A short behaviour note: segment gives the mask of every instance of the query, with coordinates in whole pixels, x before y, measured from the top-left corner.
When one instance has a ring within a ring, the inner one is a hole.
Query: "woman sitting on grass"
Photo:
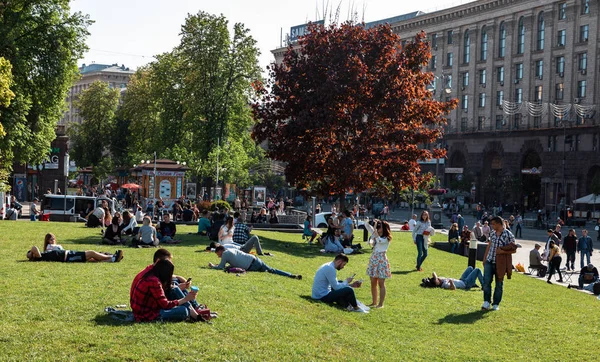
[[[156,229],[151,224],[151,220],[150,216],[145,216],[143,220],[143,226],[139,228],[136,240],[132,241],[132,245],[140,247],[153,247],[159,245],[159,241],[157,235]]]
[[[130,302],[134,317],[136,322],[143,322],[159,320],[181,321],[189,319],[196,321],[198,316],[190,302],[196,298],[197,292],[192,290],[182,299],[169,301],[164,293],[170,291],[173,277],[174,266],[170,260],[159,260],[155,264],[148,272],[133,285],[131,289]]]
[[[46,253],[46,251],[60,250],[64,250],[62,246],[58,244],[56,244],[56,238],[54,234],[50,233],[47,233],[44,239],[44,245],[43,249]]]
[[[111,225],[106,228],[102,241],[103,244],[113,245],[122,243],[121,235],[122,233],[122,227],[119,223],[119,216],[113,216]]]
[[[304,226],[303,235],[305,236],[309,236],[312,238],[309,240],[309,244],[312,244],[314,239],[317,235],[317,232],[313,230],[312,229],[311,221],[312,217],[308,214],[304,222]]]

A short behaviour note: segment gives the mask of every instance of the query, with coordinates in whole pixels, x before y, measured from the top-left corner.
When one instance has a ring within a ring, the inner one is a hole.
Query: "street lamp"
[[[574,141],[571,134],[567,139],[566,130],[566,126],[568,122],[570,126],[575,122],[567,119],[563,119],[561,116],[559,123],[563,126],[563,148],[562,171],[562,189],[563,199],[562,204],[563,218],[563,222],[568,222],[567,213],[567,195],[566,174],[566,150],[567,144],[572,145]],[[556,207],[558,211],[558,199]],[[556,197],[558,198],[558,193]],[[560,211],[559,214],[560,217]]]

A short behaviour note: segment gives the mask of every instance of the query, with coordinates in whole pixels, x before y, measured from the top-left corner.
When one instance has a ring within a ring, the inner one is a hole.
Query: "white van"
[[[66,195],[66,213],[65,210],[65,195],[60,195],[48,194],[43,196],[41,206],[43,219],[48,218],[49,221],[78,221],[85,222],[85,217],[89,212],[102,203],[102,201],[107,201],[110,212],[114,215],[115,212],[120,211],[118,208],[118,202],[113,198],[108,198],[104,196],[95,197]]]

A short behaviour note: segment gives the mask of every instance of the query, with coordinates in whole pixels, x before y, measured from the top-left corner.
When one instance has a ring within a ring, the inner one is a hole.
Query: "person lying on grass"
[[[178,300],[168,300],[164,291],[169,291],[172,287],[172,283],[174,267],[173,263],[169,259],[158,260],[141,278],[135,280],[131,287],[130,296],[130,302],[134,317],[136,322],[145,322],[158,320],[173,321],[181,321],[186,320],[197,321],[198,314],[190,302],[196,298],[197,291],[192,290],[184,297]]]
[[[342,282],[337,281],[336,272],[343,269],[350,259],[344,254],[338,254],[333,261],[322,265],[316,272],[312,288],[312,298],[330,304],[336,303],[341,306],[351,311],[363,313],[367,313],[367,311],[359,307],[353,288],[359,288],[363,282],[359,281],[352,282],[353,276],[348,278]]]
[[[34,245],[27,253],[26,255],[29,261],[38,261],[61,262],[120,262],[123,258],[123,251],[119,250],[113,255],[109,254],[105,254],[90,250],[84,251],[77,251],[58,249],[42,252]]]
[[[168,300],[177,300],[185,298],[189,294],[188,290],[191,285],[191,278],[187,279],[178,275],[173,275],[171,287],[164,292]],[[149,265],[139,273],[137,274],[132,283],[130,290],[130,298],[133,297],[134,291],[134,287],[144,276],[147,273],[151,270],[158,261],[163,260],[168,260],[172,262],[172,254],[167,249],[161,248],[154,253],[153,259],[153,263]],[[196,311],[201,308],[195,299],[189,302]]]
[[[483,285],[483,277],[481,269],[469,266],[463,273],[459,279],[447,278],[442,277],[438,277],[435,272],[432,275],[432,280],[438,288],[439,287],[450,290],[463,289],[467,290],[477,286],[476,282],[478,281]]]
[[[216,265],[209,262],[208,266],[213,269],[224,270],[227,264],[232,268],[240,268],[249,271],[268,272],[274,274],[301,280],[303,276],[299,275],[295,275],[287,272],[272,268],[263,262],[262,260],[255,256],[236,249],[227,249],[222,245],[217,246],[214,251],[221,260],[220,264]]]
[[[242,245],[235,243],[235,242],[227,244],[222,244],[212,241],[206,249],[206,251],[214,251],[217,247],[221,245],[225,247],[225,249],[235,249],[240,250],[246,253],[250,253],[254,247],[258,256],[275,256],[271,253],[267,252],[263,252],[261,245],[258,239],[251,238],[249,241]]]

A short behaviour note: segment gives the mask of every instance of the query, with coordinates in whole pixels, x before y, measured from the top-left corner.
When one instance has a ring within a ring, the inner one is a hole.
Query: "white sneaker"
[[[496,311],[499,310],[499,305],[493,305],[492,308],[492,310]]]
[[[484,310],[490,310],[491,307],[489,302],[485,301],[482,306],[481,309]]]
[[[352,312],[365,313],[365,314],[369,313],[369,312],[359,307],[358,309],[352,309]]]

